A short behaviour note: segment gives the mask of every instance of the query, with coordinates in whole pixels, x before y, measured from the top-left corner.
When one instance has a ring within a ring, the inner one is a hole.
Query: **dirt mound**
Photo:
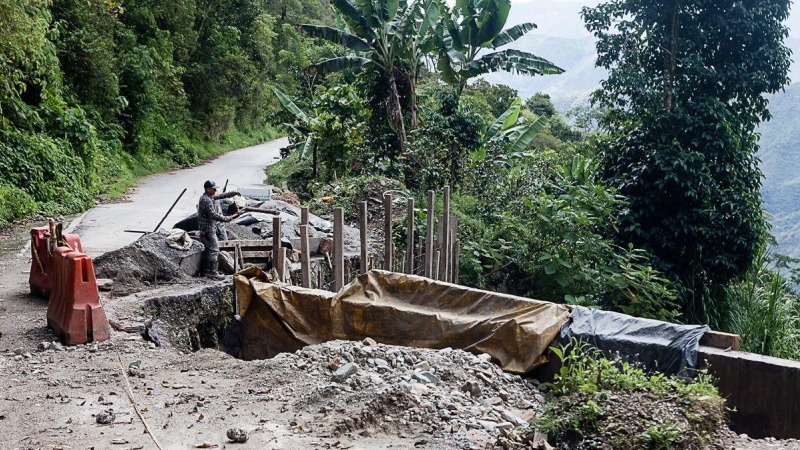
[[[117,250],[107,253],[94,260],[95,274],[97,278],[107,278],[115,280],[114,289],[116,293],[130,292],[153,283],[181,280],[194,274],[198,269],[202,252],[204,248],[201,243],[193,241],[189,250],[180,250],[170,247],[165,240],[170,233],[164,229],[154,233],[148,233],[133,243]]]

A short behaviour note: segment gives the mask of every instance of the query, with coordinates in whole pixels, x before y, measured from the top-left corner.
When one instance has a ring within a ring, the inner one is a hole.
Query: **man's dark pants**
[[[219,249],[217,237],[215,232],[201,232],[200,237],[200,242],[204,245],[205,249],[202,257],[204,274],[217,274],[218,264]]]

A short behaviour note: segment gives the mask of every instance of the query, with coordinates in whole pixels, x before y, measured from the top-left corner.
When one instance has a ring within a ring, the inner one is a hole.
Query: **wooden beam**
[[[237,246],[244,247],[257,247],[265,249],[271,249],[273,244],[271,240],[236,240],[234,241],[218,241],[219,248],[233,248]]]
[[[367,241],[368,233],[368,219],[367,215],[368,209],[368,205],[366,201],[359,202],[359,225],[361,253],[360,254],[360,274],[363,275],[368,271],[368,239]]]
[[[281,247],[281,221],[280,217],[273,217],[273,225],[272,229],[273,231],[272,242],[273,250]]]
[[[311,288],[310,269],[310,258],[308,236],[308,225],[304,224],[300,226],[301,253],[300,257],[301,261],[301,286],[305,288]]]
[[[451,251],[450,228],[450,186],[444,186],[443,207],[443,223],[442,228],[443,232],[441,241],[442,245],[442,266],[440,269],[441,275],[440,279],[445,282],[450,281],[450,263]]]
[[[384,260],[384,270],[393,271],[392,235],[392,205],[393,199],[391,194],[386,194],[384,197],[384,231],[385,235]]]
[[[722,349],[727,349],[729,348],[736,351],[740,351],[740,335],[714,331],[708,331],[701,337],[699,345],[704,346]]]
[[[453,263],[453,272],[452,281],[454,284],[458,284],[459,274],[459,264],[460,244],[461,244],[459,239],[455,239],[454,247],[453,256],[454,254]]]
[[[425,269],[424,274],[426,277],[433,278],[434,245],[434,214],[435,192],[429,189],[428,194],[427,217],[426,244],[425,242]]]
[[[301,207],[301,225],[308,225],[309,223],[309,208],[304,206],[305,207]]]
[[[343,217],[343,208],[339,207],[334,209],[334,261],[333,265],[334,273],[333,291],[338,292],[344,285],[344,256],[343,233],[344,222]]]
[[[273,266],[276,267],[280,282],[285,282],[287,277],[285,262],[286,260],[286,248],[279,247],[276,253],[276,260],[273,260]]]
[[[406,261],[406,273],[410,274],[414,274],[414,198],[408,198],[407,217],[407,238]]]

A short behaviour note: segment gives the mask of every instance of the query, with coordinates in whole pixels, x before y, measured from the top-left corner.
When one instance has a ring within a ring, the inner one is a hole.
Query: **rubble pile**
[[[300,397],[285,391],[285,400],[293,401],[296,408],[322,413],[335,412],[340,417],[331,426],[333,435],[349,433],[365,436],[375,432],[407,434],[412,433],[426,434],[433,438],[459,442],[458,448],[484,448],[487,444],[513,448],[530,432],[528,421],[534,417],[544,400],[535,383],[505,372],[491,362],[488,353],[476,356],[461,350],[446,349],[438,350],[412,348],[378,344],[370,338],[362,342],[334,341],[307,347],[294,354],[283,353],[265,362],[271,369],[288,375],[298,371],[306,373],[308,377],[289,376],[295,381],[288,391],[305,393]],[[274,386],[272,393],[280,395],[281,386]]]
[[[301,211],[299,207],[280,200],[260,201],[249,200],[247,204],[247,212],[227,225],[229,239],[249,240],[254,239],[271,239],[273,235],[272,220],[277,216],[269,212],[258,212],[260,211],[277,211],[281,220],[281,241],[289,247],[299,251]],[[317,248],[314,244],[320,240],[333,237],[333,223],[313,214],[309,214],[309,237],[311,244],[311,252],[316,254]],[[344,238],[344,250],[348,253],[360,253],[360,237],[358,229],[345,225],[343,234]]]
[[[147,286],[151,283],[180,280],[195,274],[199,268],[204,247],[200,242],[192,241],[189,250],[180,250],[170,247],[166,241],[171,232],[162,229],[154,233],[145,234],[132,244],[102,255],[94,260],[94,266],[96,277],[114,280],[114,290],[121,294],[134,291],[142,286]]]

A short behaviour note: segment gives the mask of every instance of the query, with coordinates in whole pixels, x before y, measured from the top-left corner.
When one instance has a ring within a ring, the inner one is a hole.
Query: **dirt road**
[[[289,142],[284,138],[227,153],[207,163],[192,168],[176,170],[143,178],[123,202],[100,205],[87,212],[75,231],[81,236],[84,249],[90,256],[95,257],[128,244],[137,239],[140,234],[124,233],[125,229],[152,231],[184,188],[186,192],[165,221],[164,226],[169,227],[182,218],[195,212],[198,199],[202,194],[204,181],[211,178],[221,185],[228,179],[230,189],[258,186],[264,186],[265,175],[264,168],[278,160],[280,154],[279,149]]]

